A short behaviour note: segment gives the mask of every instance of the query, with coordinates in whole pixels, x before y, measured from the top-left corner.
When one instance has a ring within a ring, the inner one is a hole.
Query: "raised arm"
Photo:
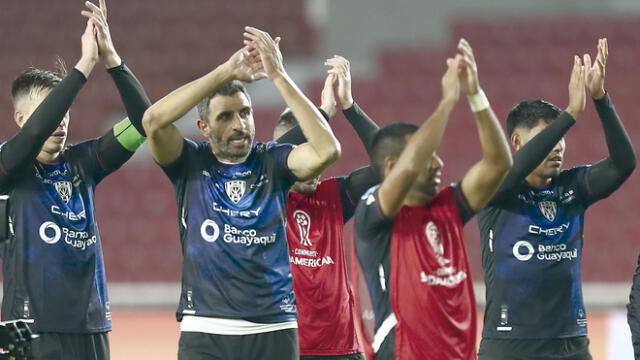
[[[268,33],[251,27],[246,27],[244,35],[246,39],[245,43],[257,49],[260,55],[262,65],[266,73],[267,77],[271,79],[288,106],[298,121],[303,132],[308,141],[292,150],[288,158],[288,167],[299,180],[307,180],[318,176],[324,169],[337,160],[340,154],[340,145],[329,126],[313,103],[303,94],[284,70],[281,53],[279,47],[279,38],[274,40]]]
[[[565,135],[575,123],[580,114],[584,111],[585,105],[584,74],[581,70],[582,66],[579,57],[575,56],[568,88],[569,96],[569,103],[565,111],[563,112],[543,130],[524,145],[513,156],[513,167],[509,171],[493,199],[497,199],[503,194],[509,193],[513,188],[517,186],[546,158],[556,145]]]
[[[86,81],[98,58],[97,46],[94,37],[94,28],[92,22],[88,22],[81,39],[82,47],[82,56],[74,68],[69,73],[56,87],[52,89],[46,97],[30,115],[16,112],[16,116],[23,117],[27,119],[20,131],[0,148],[0,183],[18,170],[36,159],[46,141],[61,124],[76,96]]]
[[[105,0],[99,0],[100,8],[89,1],[85,3],[90,11],[83,11],[82,15],[89,18],[95,25],[99,57],[100,61],[104,64],[115,83],[128,115],[128,117],[117,124],[99,139],[98,154],[101,166],[104,171],[112,171],[118,168],[128,160],[144,141],[146,135],[142,125],[142,118],[145,111],[151,104],[141,84],[129,69],[122,61],[116,50],[110,35],[110,31],[107,21],[107,9]]]
[[[374,138],[379,129],[378,125],[354,102],[352,94],[352,86],[350,68],[350,62],[342,56],[336,55],[332,58],[326,60],[325,65],[330,66],[329,74],[336,74],[338,81],[338,86],[337,90],[338,98],[343,110],[344,115],[357,133],[369,155],[371,155],[371,146]]]
[[[324,119],[328,121],[335,116],[337,112],[335,96],[333,86],[336,78],[333,74],[326,77],[323,89],[321,93],[321,104],[318,109],[322,115]],[[298,145],[308,142],[300,126],[298,125],[292,128],[275,140],[279,143],[286,143]]]
[[[458,49],[462,55],[462,59],[459,74],[462,93],[467,96],[477,124],[482,150],[482,159],[471,167],[464,177],[461,183],[461,188],[471,208],[476,211],[484,207],[494,194],[512,165],[512,160],[507,141],[498,121],[479,83],[478,72],[472,48],[465,39],[461,39],[458,45]]]
[[[233,80],[238,80],[246,82],[251,82],[265,77],[264,73],[258,73],[261,67],[256,58],[257,53],[253,52],[246,46],[235,53],[224,63],[209,73],[175,90],[151,106],[144,114],[142,122],[147,135],[152,156],[159,165],[168,165],[175,161],[181,155],[183,148],[183,138],[178,129],[173,123],[183,116],[209,94],[222,85]]]
[[[394,217],[402,206],[408,193],[426,162],[429,162],[440,143],[451,112],[459,100],[460,88],[457,72],[461,58],[458,54],[455,59],[447,59],[448,68],[442,79],[443,96],[435,111],[420,127],[411,137],[395,164],[383,181],[378,191],[379,205],[382,212],[388,218]],[[385,163],[393,160],[386,158]]]
[[[589,168],[587,172],[587,183],[590,197],[592,201],[598,200],[607,197],[617,189],[630,175],[636,167],[636,154],[632,143],[614,107],[609,95],[604,88],[605,71],[608,54],[608,45],[606,39],[600,39],[598,45],[598,52],[593,66],[589,54],[584,56],[586,86],[593,99],[604,130],[609,156]]]

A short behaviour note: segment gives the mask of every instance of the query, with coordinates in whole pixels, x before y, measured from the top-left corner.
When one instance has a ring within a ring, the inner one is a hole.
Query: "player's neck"
[[[61,152],[49,153],[50,152],[41,151],[36,158],[36,159],[39,163],[47,165],[53,163],[58,162],[59,157]]]
[[[533,174],[528,174],[530,175],[525,178],[527,182],[530,186],[538,188],[543,188],[547,187],[552,183],[553,179],[553,177],[545,177]]]
[[[250,153],[241,157],[231,157],[225,156],[221,154],[218,154],[212,150],[213,154],[220,163],[228,165],[235,165],[240,164],[246,161]]]
[[[413,189],[412,188],[407,195],[403,204],[403,205],[408,206],[423,206],[433,199],[433,196],[424,193]]]

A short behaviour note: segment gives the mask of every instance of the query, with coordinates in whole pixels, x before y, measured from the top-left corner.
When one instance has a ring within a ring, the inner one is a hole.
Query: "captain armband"
[[[143,144],[146,139],[143,135],[139,133],[128,117],[116,124],[113,128],[113,133],[118,142],[126,149],[131,152],[134,152]]]

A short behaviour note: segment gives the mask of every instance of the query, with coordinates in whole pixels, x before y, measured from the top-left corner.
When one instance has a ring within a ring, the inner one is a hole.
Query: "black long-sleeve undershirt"
[[[609,157],[602,160],[590,167],[587,172],[587,184],[591,200],[594,201],[605,198],[619,188],[622,184],[630,175],[636,167],[636,154],[632,143],[613,105],[608,93],[607,93],[604,98],[594,101],[596,109],[601,120],[609,153]]]
[[[152,105],[142,85],[129,68],[123,63],[119,66],[107,70],[111,76],[117,88],[131,123],[142,136],[147,137],[142,124],[143,113]]]
[[[35,110],[18,133],[4,144],[0,153],[0,181],[16,172],[24,166],[29,164],[36,158],[45,142],[59,126],[81,88],[86,82],[86,77],[76,69],[72,69],[70,73],[53,89]]]
[[[380,182],[379,175],[372,166],[367,166],[358,169],[349,174],[341,184],[340,190],[343,207],[344,221],[347,222],[353,215],[359,199],[366,190]],[[376,134],[379,128],[377,124],[354,102],[351,107],[343,111],[344,115],[353,127],[363,143],[369,155],[371,154],[371,145]],[[307,141],[300,127],[296,126],[288,131],[276,140],[281,143],[301,144]],[[327,115],[324,111],[321,111],[325,119],[329,120]]]
[[[635,168],[636,157],[634,148],[607,93],[603,99],[594,100],[595,105],[602,123],[610,156],[597,163],[589,168],[586,175],[586,184],[588,188],[588,202],[592,203],[608,196],[618,188],[629,176]],[[498,199],[518,185],[539,165],[575,122],[569,113],[563,112],[559,117],[521,148],[513,157],[514,165],[507,175],[494,199]]]
[[[567,112],[562,112],[559,116],[537,135],[516,152],[513,157],[513,166],[506,176],[500,187],[493,198],[498,199],[509,192],[522,183],[527,176],[547,157],[549,153],[575,123],[575,119]]]
[[[122,101],[127,113],[129,120],[139,134],[146,137],[142,124],[143,113],[152,105],[142,85],[126,65],[123,62],[121,65],[108,70],[119,92]],[[118,141],[112,129],[98,139],[98,151],[99,161],[104,171],[109,172],[113,171],[117,169],[130,159],[133,153],[122,146]]]
[[[35,160],[45,142],[58,126],[69,109],[78,93],[87,80],[83,74],[75,68],[53,89],[36,109],[17,135],[5,143],[0,152],[0,182],[11,176],[24,166],[28,165]],[[131,123],[141,135],[145,135],[142,126],[142,118],[145,111],[151,104],[141,84],[124,64],[109,70],[123,101]],[[116,170],[134,154],[119,143],[112,129],[98,139],[97,159],[102,171],[107,173]]]

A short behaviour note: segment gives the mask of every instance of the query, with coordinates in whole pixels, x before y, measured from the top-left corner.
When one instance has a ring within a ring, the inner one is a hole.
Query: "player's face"
[[[317,177],[310,180],[305,181],[301,181],[295,182],[293,186],[292,187],[292,191],[306,195],[308,195],[312,194],[316,191],[319,181],[319,177]]]
[[[41,90],[41,91],[28,95],[23,99],[19,99],[19,108],[16,112],[16,121],[21,128],[25,125],[29,118],[50,92],[50,90]],[[68,132],[69,116],[69,112],[67,112],[62,120],[60,124],[50,137],[45,142],[41,151],[50,154],[56,154],[62,151],[66,142]]]
[[[563,164],[565,148],[565,141],[563,137],[545,158],[531,174],[544,179],[552,178],[559,175]],[[523,131],[521,134],[522,141],[522,146],[532,139],[549,125],[545,121],[540,121],[538,125],[528,131]]]
[[[443,162],[439,156],[434,153],[430,160],[426,162],[424,170],[420,172],[414,184],[413,189],[431,197],[435,197],[438,191],[439,185],[441,181]]]
[[[231,96],[216,95],[211,99],[210,106],[209,119],[205,122],[199,123],[199,127],[206,137],[210,140],[214,153],[219,157],[223,159],[235,162],[244,160],[249,154],[255,135],[255,127],[250,100],[241,91]]]

